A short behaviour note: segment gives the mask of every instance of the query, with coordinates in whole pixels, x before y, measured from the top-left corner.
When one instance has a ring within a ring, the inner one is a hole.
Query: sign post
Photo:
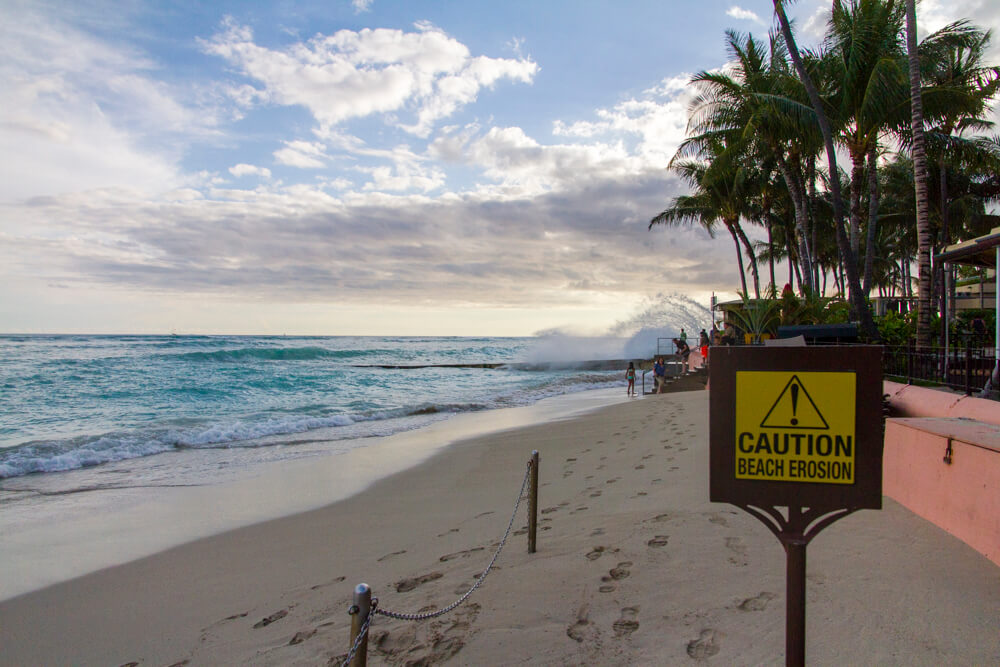
[[[821,347],[713,347],[710,371],[710,501],[732,503],[758,519],[776,535],[786,552],[786,665],[805,665],[806,546],[825,527],[859,509],[882,509],[881,346]]]

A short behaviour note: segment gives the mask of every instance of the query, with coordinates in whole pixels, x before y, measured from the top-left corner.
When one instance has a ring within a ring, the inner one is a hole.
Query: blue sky
[[[663,294],[680,293],[707,304],[712,291],[731,295],[739,279],[732,243],[692,229],[646,231],[646,223],[681,187],[664,169],[685,131],[692,73],[725,65],[724,29],[765,34],[771,23],[771,2],[386,2],[1,2],[0,7],[0,84],[6,95],[0,113],[0,332],[238,333],[523,335],[552,328],[595,335],[645,309]],[[1000,9],[985,0],[924,0],[919,13],[927,31],[964,16],[984,27],[1000,29]],[[830,3],[801,0],[792,7],[801,43],[815,43]]]

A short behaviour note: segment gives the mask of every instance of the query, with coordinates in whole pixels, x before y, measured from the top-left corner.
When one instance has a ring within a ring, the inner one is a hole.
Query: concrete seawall
[[[884,444],[883,493],[967,543],[995,563],[1000,566],[1000,462],[1000,406],[997,402],[921,387],[884,382],[884,392],[888,394],[893,417],[887,420]]]

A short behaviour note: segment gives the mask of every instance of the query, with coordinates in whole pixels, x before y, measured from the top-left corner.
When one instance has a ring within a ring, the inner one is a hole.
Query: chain
[[[371,598],[370,610],[368,615],[360,629],[355,641],[341,667],[349,667],[366,636],[378,606],[378,598]],[[357,606],[352,606],[348,613],[352,614],[361,613]]]
[[[421,614],[411,614],[394,612],[373,607],[371,615],[378,614],[399,620],[419,621],[437,617],[448,613],[464,602],[482,583],[493,567],[503,548],[510,534],[518,509],[523,498],[526,486],[531,472],[532,464],[529,459],[526,473],[506,531],[489,564],[469,590],[453,603],[442,609]]]

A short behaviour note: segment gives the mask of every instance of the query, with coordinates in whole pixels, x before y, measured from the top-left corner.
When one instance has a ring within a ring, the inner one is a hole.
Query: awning
[[[1000,244],[1000,226],[993,228],[990,233],[970,240],[948,246],[939,254],[934,257],[935,263],[948,263],[968,265],[989,268],[996,268],[996,249]]]

